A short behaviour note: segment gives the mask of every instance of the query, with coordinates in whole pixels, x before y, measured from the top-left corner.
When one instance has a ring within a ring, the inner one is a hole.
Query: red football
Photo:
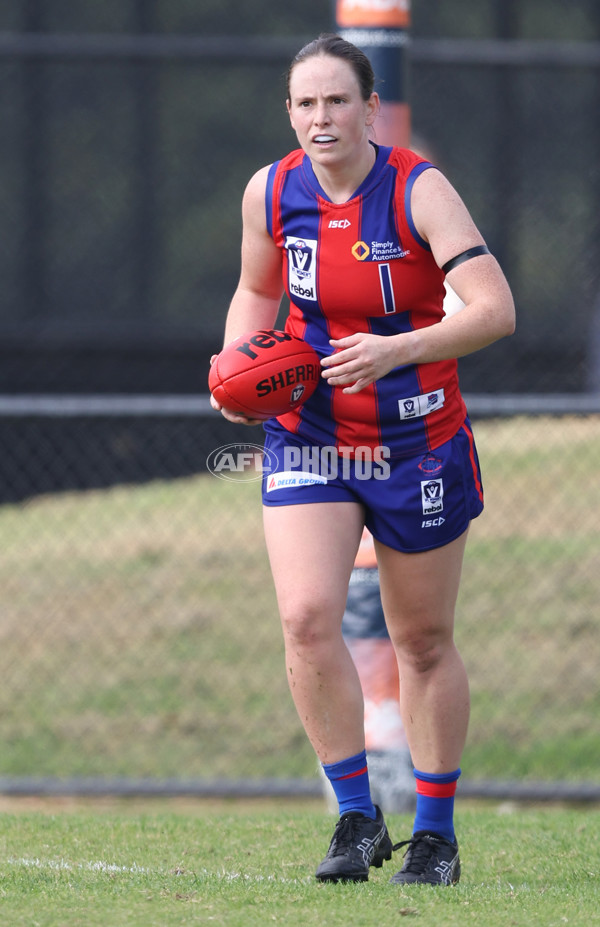
[[[318,356],[314,349],[302,339],[278,330],[259,330],[246,333],[228,344],[216,358],[210,369],[208,383],[210,391],[218,402],[229,411],[239,412],[251,418],[264,420],[290,411],[299,406],[311,396],[319,383],[321,369]]]

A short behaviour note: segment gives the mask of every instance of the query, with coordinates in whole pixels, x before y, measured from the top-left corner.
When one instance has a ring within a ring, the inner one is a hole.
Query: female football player
[[[453,820],[454,797],[469,716],[469,690],[465,670],[453,638],[454,614],[469,522],[483,511],[483,492],[473,435],[457,379],[457,359],[514,332],[515,314],[509,286],[458,194],[438,169],[411,150],[376,145],[379,102],[371,66],[363,52],[337,35],[324,35],[301,49],[288,72],[287,110],[300,147],[252,176],[244,195],[241,275],[226,318],[225,343],[250,330],[274,327],[284,288],[291,302],[285,330],[306,339],[322,357],[322,383],[302,408],[266,422],[265,447],[279,460],[285,479],[274,472],[263,481],[264,529],[284,634],[288,681],[298,714],[337,797],[340,815],[328,852],[315,873],[321,881],[366,881],[370,865],[381,866],[393,849],[381,811],[371,801],[365,751],[363,703],[358,675],[340,631],[349,580],[364,525],[375,538],[383,607],[399,665],[402,719],[415,769],[417,801],[414,826],[402,868],[391,881],[450,885],[459,880],[460,866]],[[442,321],[445,277],[466,305],[460,313]],[[223,408],[222,413],[232,422],[249,421]]]

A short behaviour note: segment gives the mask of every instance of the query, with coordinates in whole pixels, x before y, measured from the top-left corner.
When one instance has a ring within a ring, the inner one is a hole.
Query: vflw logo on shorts
[[[422,505],[423,514],[437,513],[443,511],[443,497],[444,493],[443,486],[443,478],[433,479],[425,481],[421,481]]]

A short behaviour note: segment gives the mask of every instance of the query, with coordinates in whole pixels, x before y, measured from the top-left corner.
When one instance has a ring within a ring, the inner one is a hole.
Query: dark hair
[[[374,89],[375,77],[371,64],[367,56],[356,46],[334,33],[324,33],[303,47],[294,57],[288,70],[286,83],[287,93],[287,98],[290,99],[290,81],[293,70],[296,65],[312,57],[321,56],[332,56],[347,61],[352,68],[357,78],[360,88],[362,97],[365,101],[369,100]]]

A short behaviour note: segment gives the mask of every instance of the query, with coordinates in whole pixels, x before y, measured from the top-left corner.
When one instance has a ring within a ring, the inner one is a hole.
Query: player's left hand
[[[357,333],[340,339],[331,339],[330,343],[334,349],[334,353],[322,359],[321,364],[323,368],[322,375],[331,385],[344,387],[344,393],[356,393],[382,377],[398,365],[397,350],[392,337],[375,335],[367,333]]]

